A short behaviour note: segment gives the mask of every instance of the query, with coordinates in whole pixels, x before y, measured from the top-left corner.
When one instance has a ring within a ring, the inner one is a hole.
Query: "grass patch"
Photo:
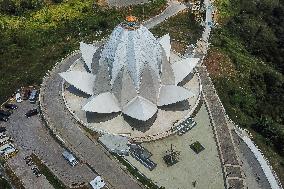
[[[5,167],[5,172],[9,178],[11,182],[12,183],[14,184],[12,185],[18,189],[25,189],[21,181],[15,174],[10,167],[6,164],[5,163],[4,169]]]
[[[196,154],[198,154],[205,149],[200,143],[201,142],[197,141],[193,143],[190,145],[190,147]]]
[[[0,178],[0,183],[1,189],[12,189],[11,185],[9,183],[6,179],[2,178]]]
[[[56,189],[66,189],[67,187],[53,174],[47,166],[43,164],[39,158],[34,154],[31,155],[32,160],[39,169],[42,174],[43,175],[44,175],[51,185]]]
[[[171,37],[173,43],[173,47],[177,52],[184,53],[184,50],[186,50],[187,46],[191,44],[195,44],[197,40],[201,37],[203,27],[199,25],[200,24],[196,22],[194,18],[194,14],[188,11],[184,11],[176,15],[176,16],[172,17],[151,29],[150,29],[153,34],[158,37],[161,37],[166,34],[169,33]]]

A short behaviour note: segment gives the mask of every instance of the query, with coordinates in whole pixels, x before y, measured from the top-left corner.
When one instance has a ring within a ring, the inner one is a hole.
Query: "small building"
[[[97,176],[95,179],[90,182],[90,186],[91,185],[93,189],[100,189],[104,187],[105,186],[105,182],[103,180],[100,176]]]
[[[130,146],[129,148],[128,143],[128,138],[123,136],[118,135],[114,135],[106,134],[99,138],[99,140],[110,152],[115,153],[119,155],[128,155]]]

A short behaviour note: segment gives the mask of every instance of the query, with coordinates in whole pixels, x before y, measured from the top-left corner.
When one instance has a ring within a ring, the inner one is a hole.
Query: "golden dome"
[[[137,22],[137,18],[135,16],[129,15],[131,16],[127,16],[125,20],[128,22]]]

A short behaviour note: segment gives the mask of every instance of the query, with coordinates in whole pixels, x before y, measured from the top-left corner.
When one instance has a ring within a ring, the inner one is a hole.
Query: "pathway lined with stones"
[[[242,171],[238,156],[237,156],[231,132],[226,121],[225,110],[217,94],[213,84],[210,78],[205,66],[200,66],[196,68],[200,75],[201,82],[203,89],[202,93],[203,93],[205,103],[209,113],[216,140],[224,173],[227,188],[234,189],[240,189],[244,188],[244,184]]]

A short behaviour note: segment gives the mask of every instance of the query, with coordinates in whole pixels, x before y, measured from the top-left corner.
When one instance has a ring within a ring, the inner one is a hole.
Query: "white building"
[[[177,62],[170,64],[171,52],[170,36],[168,34],[157,40],[150,31],[145,27],[137,22],[136,17],[130,16],[122,23],[116,27],[105,44],[101,46],[95,46],[91,44],[80,43],[80,48],[82,56],[88,71],[84,72],[80,71],[67,71],[60,74],[68,83],[90,96],[86,104],[82,104],[82,110],[89,112],[106,113],[121,112],[126,115],[139,120],[146,121],[156,114],[158,107],[173,104],[191,98],[194,94],[190,91],[178,85],[190,73],[199,61],[197,58],[187,58]]]

